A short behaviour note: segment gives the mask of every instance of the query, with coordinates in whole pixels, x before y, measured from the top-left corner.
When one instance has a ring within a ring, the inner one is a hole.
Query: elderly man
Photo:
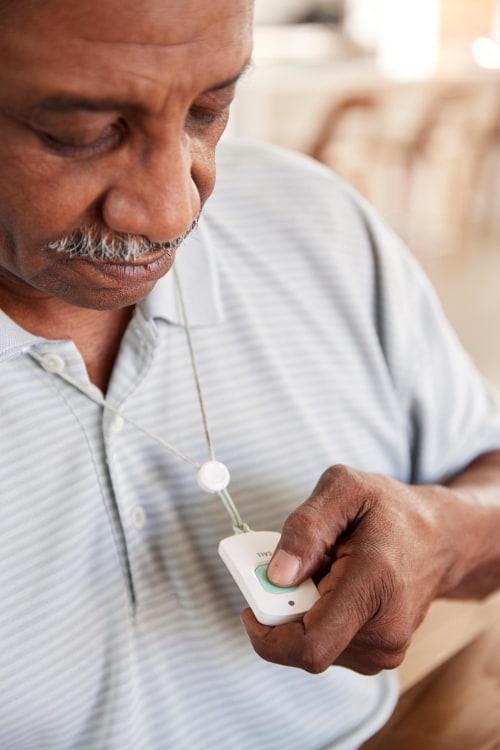
[[[0,743],[2,750],[258,748],[356,748],[382,725],[392,711],[398,693],[393,668],[400,664],[413,632],[435,596],[482,597],[500,584],[500,409],[497,395],[483,382],[456,341],[414,261],[364,204],[331,174],[306,160],[266,147],[225,143],[220,150],[215,194],[215,149],[225,127],[232,96],[251,55],[252,0],[120,0],[0,0],[0,357],[2,526],[1,530]],[[231,492],[244,521],[253,529],[284,530],[267,576],[278,587],[289,587],[314,575],[321,597],[301,620],[274,626],[259,624],[245,604],[217,553],[218,542],[232,533],[223,505],[197,487],[194,469],[215,451],[231,470]]]

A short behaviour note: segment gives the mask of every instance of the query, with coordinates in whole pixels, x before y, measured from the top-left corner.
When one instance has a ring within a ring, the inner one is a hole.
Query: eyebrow
[[[120,109],[132,109],[137,107],[131,107],[130,101],[106,97],[97,99],[65,94],[59,94],[47,98],[42,101],[37,108],[54,112],[62,112],[76,110],[82,110],[99,112],[110,111]],[[233,77],[215,85],[202,92],[202,94],[208,94],[227,89],[235,85],[241,79],[251,66],[251,62],[247,61],[238,74]]]
[[[247,61],[237,75],[232,78],[225,81],[212,87],[203,93],[211,93],[222,89],[229,88],[234,85],[245,75],[252,65],[251,61]]]

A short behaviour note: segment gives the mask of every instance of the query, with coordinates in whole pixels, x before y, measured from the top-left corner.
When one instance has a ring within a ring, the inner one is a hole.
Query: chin
[[[151,282],[140,289],[136,288],[96,290],[85,294],[66,295],[58,298],[62,301],[75,307],[100,311],[118,310],[127,307],[133,306],[142,301],[149,293],[154,288],[155,282]]]

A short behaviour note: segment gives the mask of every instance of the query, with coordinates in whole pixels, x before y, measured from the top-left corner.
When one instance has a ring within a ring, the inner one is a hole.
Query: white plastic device
[[[220,542],[218,552],[238,586],[258,621],[263,624],[273,626],[301,619],[319,598],[319,593],[312,580],[308,579],[297,586],[281,588],[274,585],[267,579],[267,568],[280,537],[279,532],[269,531],[250,531],[225,538]]]

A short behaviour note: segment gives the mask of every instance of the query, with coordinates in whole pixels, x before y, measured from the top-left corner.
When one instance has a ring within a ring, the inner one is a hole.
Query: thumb
[[[291,514],[285,522],[280,540],[275,550],[267,571],[269,580],[274,584],[281,587],[288,587],[299,583],[309,577],[323,566],[327,554],[335,542],[336,538],[336,531],[327,528],[323,515],[312,502],[308,501]]]
[[[362,508],[364,495],[362,479],[359,473],[345,466],[337,465],[328,469],[324,472],[309,499],[295,510],[287,519],[284,525],[281,538],[277,546],[268,568],[268,576],[271,582],[283,588],[299,583],[312,575],[323,567],[339,537],[358,516]]]
[[[275,552],[271,561],[268,567],[267,574],[270,581],[274,584],[280,587],[288,587],[297,582],[300,577],[301,567],[301,558],[286,551],[284,549],[278,548]]]

